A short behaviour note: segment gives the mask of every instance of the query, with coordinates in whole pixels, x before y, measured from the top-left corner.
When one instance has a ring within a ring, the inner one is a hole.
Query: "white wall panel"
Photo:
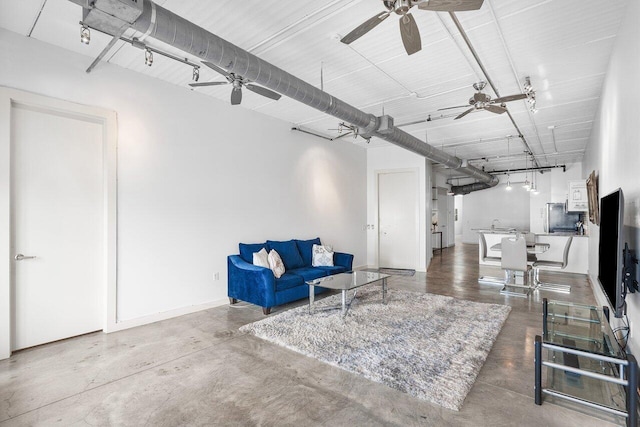
[[[118,113],[118,320],[128,320],[226,299],[226,256],[238,252],[237,242],[259,242],[268,239],[312,238],[318,236],[338,250],[353,253],[356,265],[365,263],[366,253],[366,151],[348,142],[330,142],[291,131],[288,123],[217,100],[110,64],[101,64],[90,74],[86,74],[87,57],[0,29],[0,82],[4,85],[84,104],[101,106]],[[221,273],[218,281],[212,280],[215,272]]]
[[[640,159],[640,145],[637,140],[640,133],[640,123],[637,116],[638,94],[640,94],[640,82],[637,77],[637,73],[640,68],[640,26],[638,22],[640,15],[640,3],[633,1],[628,3],[625,17],[614,47],[604,83],[599,109],[595,117],[593,129],[585,156],[583,171],[583,179],[594,169],[599,176],[599,192],[600,198],[619,187],[624,191],[625,200],[624,237],[632,249],[640,250],[640,181],[638,177],[638,159]],[[640,294],[627,294],[627,311],[631,325],[630,346],[632,353],[637,354],[640,350],[640,301]],[[589,241],[590,247],[589,273],[599,304],[605,304],[606,299],[598,284],[598,237],[599,227],[589,223],[591,229]]]

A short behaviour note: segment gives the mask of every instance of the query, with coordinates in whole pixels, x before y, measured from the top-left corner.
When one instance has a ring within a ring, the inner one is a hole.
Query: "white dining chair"
[[[533,263],[533,282],[536,289],[540,289],[565,293],[570,293],[571,287],[570,285],[549,283],[544,283],[539,280],[540,267],[555,269],[560,270],[560,271],[565,269],[568,263],[568,258],[573,236],[569,236],[565,244],[563,252],[563,256],[561,261],[545,260],[540,260]]]
[[[480,248],[479,246],[480,254],[480,259],[484,262],[494,262],[501,263],[501,257],[489,256],[488,253],[488,249],[485,234],[480,231],[479,236]],[[481,283],[496,285],[504,285],[504,280],[498,277],[484,276],[480,276],[478,280]]]
[[[501,250],[502,254],[501,261],[501,267],[505,272],[505,285],[500,294],[510,295],[514,295],[526,297],[531,289],[531,266],[527,261],[527,246],[524,236],[514,238],[512,237],[504,237],[501,241]],[[523,273],[523,284],[516,284],[515,273],[519,271]],[[525,289],[525,292],[516,292],[511,289],[513,287]]]

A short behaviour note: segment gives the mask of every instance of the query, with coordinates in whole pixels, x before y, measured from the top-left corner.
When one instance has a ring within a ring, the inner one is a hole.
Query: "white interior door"
[[[454,215],[455,207],[454,196],[448,195],[446,196],[447,200],[447,247],[455,245],[455,228]]]
[[[405,171],[401,172],[383,173],[378,174],[378,179],[379,263],[379,267],[415,269],[417,264],[418,242],[419,235],[418,226],[418,204],[417,173],[412,171]]]
[[[92,120],[47,109],[16,106],[11,110],[12,236],[14,314],[12,350],[16,350],[102,329],[104,288],[103,241],[104,224],[103,159],[103,125]]]

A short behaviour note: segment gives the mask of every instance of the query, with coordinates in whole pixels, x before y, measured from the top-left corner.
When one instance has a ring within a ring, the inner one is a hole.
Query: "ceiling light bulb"
[[[508,191],[511,191],[512,189],[512,187],[509,181],[508,180],[507,185],[505,189]]]
[[[145,52],[145,65],[150,66],[152,66],[153,62],[153,53],[148,49],[146,49]]]
[[[81,43],[89,45],[91,37],[89,28],[87,26],[83,25],[81,29],[80,37]]]
[[[531,187],[530,188],[530,184],[528,180],[525,180],[523,187],[525,190],[529,191]]]

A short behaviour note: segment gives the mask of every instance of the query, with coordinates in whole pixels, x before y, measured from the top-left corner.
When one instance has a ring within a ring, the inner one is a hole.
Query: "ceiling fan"
[[[281,98],[281,95],[263,87],[251,84],[249,80],[233,73],[229,73],[223,69],[207,61],[203,61],[203,64],[224,76],[227,80],[227,82],[212,82],[192,83],[188,84],[192,87],[212,86],[232,84],[233,88],[231,94],[231,105],[240,105],[242,98],[242,87],[261,95],[271,99],[277,100]]]
[[[527,94],[516,94],[492,99],[491,96],[484,93],[482,91],[486,85],[486,82],[481,81],[473,84],[473,86],[477,91],[469,100],[469,104],[465,105],[443,108],[437,111],[467,107],[470,104],[472,107],[455,117],[454,120],[460,119],[475,110],[486,110],[496,114],[504,114],[507,110],[504,104],[508,102],[527,98]]]
[[[484,0],[383,0],[382,2],[387,10],[379,13],[354,29],[340,40],[342,43],[349,44],[366,34],[387,18],[393,12],[401,16],[399,21],[402,40],[408,56],[421,50],[421,41],[419,31],[415,20],[409,11],[412,7],[417,5],[419,9],[424,10],[450,12],[476,10],[482,6]]]

